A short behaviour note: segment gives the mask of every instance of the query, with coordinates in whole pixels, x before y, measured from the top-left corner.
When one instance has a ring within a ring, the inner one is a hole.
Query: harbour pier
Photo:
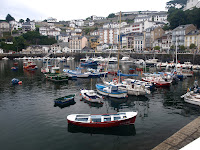
[[[152,149],[155,150],[178,150],[184,147],[189,144],[195,140],[200,137],[200,117],[197,118],[181,129],[170,137],[154,148]],[[199,149],[199,146],[198,147]]]

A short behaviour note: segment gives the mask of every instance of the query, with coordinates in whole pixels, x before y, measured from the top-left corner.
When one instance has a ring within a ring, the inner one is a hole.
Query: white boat
[[[90,74],[88,73],[81,73],[81,70],[80,69],[74,70],[67,69],[63,69],[63,73],[64,72],[70,75],[71,76],[75,77],[76,76],[78,78],[85,78],[89,77]]]
[[[67,61],[70,61],[76,59],[73,57],[69,56],[67,59]]]
[[[136,96],[149,94],[151,93],[149,89],[147,88],[145,88],[145,86],[141,84],[132,84],[130,80],[126,80],[121,82],[122,83],[118,83],[118,79],[117,78],[113,79],[113,80],[114,81],[108,82],[103,79],[102,79],[104,84],[110,86],[108,85],[115,86],[116,86],[121,90],[127,91],[128,95],[134,95]]]
[[[134,62],[130,60],[130,57],[122,57],[121,61],[120,59],[121,63],[130,63]]]
[[[3,57],[2,60],[9,60],[9,58],[5,57]]]
[[[188,89],[187,93],[181,96],[181,98],[184,98],[184,101],[188,103],[200,106],[200,88],[198,86],[198,81],[195,81],[194,83],[194,87],[192,88],[188,88]]]
[[[83,99],[87,101],[87,102],[94,103],[103,103],[103,97],[99,95],[93,90],[84,90],[86,89],[80,91]]]
[[[71,124],[79,126],[87,127],[98,128],[113,127],[117,126],[124,125],[134,124],[136,119],[137,113],[138,112],[117,112],[119,113],[111,114],[102,114],[98,115],[86,114],[72,114],[67,116],[68,125],[69,124]]]

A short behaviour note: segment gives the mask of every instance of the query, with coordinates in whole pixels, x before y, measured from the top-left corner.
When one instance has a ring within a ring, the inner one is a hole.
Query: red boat
[[[155,84],[157,88],[158,87],[170,87],[171,83],[171,81],[166,81],[160,77],[144,77],[146,78],[142,78],[142,81],[150,82]]]
[[[83,114],[72,114],[67,116],[67,117],[68,124],[71,124],[84,127],[103,128],[108,127],[113,127],[117,126],[124,125],[134,124],[135,123],[136,115],[137,117],[137,112],[117,112],[119,113],[111,114],[103,114],[99,115]]]
[[[34,70],[38,68],[36,64],[34,62],[28,61],[29,62],[24,62],[23,64],[23,68],[27,70]]]

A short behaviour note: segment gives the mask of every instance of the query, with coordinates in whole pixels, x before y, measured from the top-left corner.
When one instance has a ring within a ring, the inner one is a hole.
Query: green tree
[[[160,50],[160,46],[156,46],[155,45],[154,50]]]
[[[27,17],[26,22],[30,22],[30,19],[28,18]]]
[[[191,43],[189,48],[191,49],[195,49],[196,47],[196,45],[192,43],[192,45]]]
[[[107,18],[114,18],[116,15],[114,13],[110,13],[112,14],[109,14]]]
[[[171,10],[170,8],[168,12],[169,14],[167,20],[168,20],[170,24],[170,28],[173,29],[179,26],[180,25],[184,25],[188,23],[186,14],[185,14],[183,10],[179,9],[171,8]]]
[[[184,51],[186,48],[182,45],[180,45],[179,48],[179,50]]]
[[[10,22],[11,21],[15,20],[9,13],[6,17],[6,21]]]
[[[24,20],[22,19],[19,20],[20,23],[24,23]]]

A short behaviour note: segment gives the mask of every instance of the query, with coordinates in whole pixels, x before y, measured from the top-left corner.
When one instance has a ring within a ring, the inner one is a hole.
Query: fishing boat
[[[98,66],[98,63],[97,62],[88,60],[89,61],[81,62],[81,66],[87,67],[88,66]]]
[[[62,105],[73,104],[76,102],[74,100],[75,94],[70,94],[72,95],[69,95],[55,99],[54,102],[56,106],[58,105]]]
[[[161,78],[163,77],[146,77],[142,78],[142,80],[147,82],[154,83],[156,87],[170,87],[172,81],[166,81],[163,79]]]
[[[195,80],[194,85],[192,88],[188,88],[187,93],[181,96],[181,98],[184,98],[184,101],[188,103],[200,106],[200,88],[198,86],[198,81],[196,81]]]
[[[92,114],[72,114],[67,116],[68,125],[69,124],[71,124],[84,127],[100,128],[113,127],[124,125],[127,125],[134,124],[136,119],[137,113],[138,112],[117,112],[119,113],[111,114],[102,114],[98,115]]]
[[[64,73],[69,75],[70,76],[76,77],[79,78],[88,78],[90,74],[88,73],[83,73],[81,72],[81,68],[77,68],[77,70],[63,69],[63,71]]]
[[[103,97],[99,95],[93,90],[84,90],[86,89],[80,91],[82,96],[82,100],[83,99],[88,102],[93,103],[103,103]]]
[[[68,80],[69,77],[67,75],[60,73],[60,67],[52,67],[51,69],[51,73],[47,74],[45,74],[46,79],[57,82],[69,81]]]
[[[150,90],[151,89],[145,88],[145,86],[141,84],[132,84],[130,80],[129,82],[129,80],[123,81],[119,83],[117,78],[115,78],[112,80],[114,81],[108,82],[102,79],[104,84],[107,85],[117,86],[120,90],[127,91],[127,94],[130,95],[140,96],[148,94],[152,93],[150,91]]]
[[[32,71],[30,70],[36,70],[38,68],[36,64],[34,63],[36,62],[28,61],[26,62],[24,62],[23,65],[23,69],[28,70]]]
[[[115,98],[123,98],[127,97],[127,91],[125,91],[118,89],[118,86],[109,85],[97,84],[96,83],[97,92],[103,95]]]

